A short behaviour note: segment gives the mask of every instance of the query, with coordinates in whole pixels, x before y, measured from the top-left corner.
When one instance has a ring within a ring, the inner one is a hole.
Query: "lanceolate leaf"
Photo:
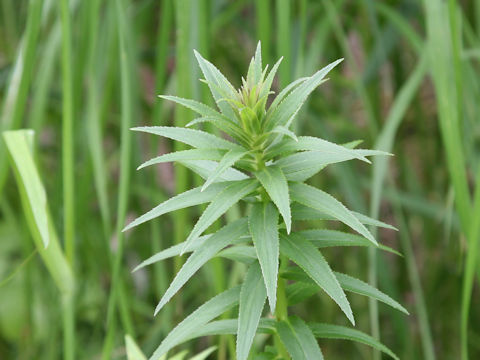
[[[271,131],[274,133],[276,133],[288,136],[289,137],[295,141],[298,141],[298,139],[294,133],[285,127],[283,126],[277,126]]]
[[[251,265],[241,288],[239,306],[239,318],[237,336],[237,345],[236,350],[237,356],[237,360],[247,360],[250,350],[259,322],[266,298],[266,291],[259,263],[257,262]]]
[[[308,77],[304,77],[296,80],[292,82],[283,89],[280,92],[274,99],[271,104],[268,112],[269,114],[267,115],[270,115],[292,90],[310,78]],[[281,58],[279,61],[280,62]],[[272,80],[273,82],[273,77]]]
[[[299,203],[294,203],[291,205],[292,211],[292,215],[295,220],[337,220],[336,218],[317,209],[312,208]],[[396,228],[390,225],[380,221],[374,219],[362,214],[352,211],[351,212],[362,224],[385,228],[394,230],[398,230]]]
[[[234,112],[230,106],[226,101],[221,101],[224,97],[214,86],[210,86],[210,83],[215,85],[227,96],[232,99],[234,99],[236,95],[236,92],[234,88],[231,84],[219,70],[212,64],[208,61],[203,58],[197,51],[194,51],[196,57],[203,74],[209,85],[210,90],[218,106],[223,114],[232,120],[236,119]]]
[[[236,334],[238,330],[238,319],[228,319],[226,320],[219,320],[213,321],[200,328],[196,329],[189,337],[189,339],[195,338],[203,336],[220,335]],[[257,329],[257,333],[268,334],[273,334],[275,331],[275,327],[276,321],[271,319],[262,318]]]
[[[386,304],[408,315],[408,311],[397,302],[387,295],[370,285],[360,280],[344,274],[336,272],[333,272],[342,288],[346,291],[370,297]],[[301,282],[305,284],[316,284],[305,272],[298,268],[291,267],[282,273],[282,277],[287,279]]]
[[[272,203],[256,203],[252,208],[249,218],[249,227],[253,242],[255,246],[256,253],[259,260],[268,296],[271,312],[275,312],[278,269],[279,246],[278,225],[278,211]]]
[[[218,115],[220,116],[208,116],[195,119],[190,122],[185,126],[189,127],[197,124],[207,122],[212,124],[222,131],[229,135],[238,141],[247,142],[248,144],[248,138],[243,133],[240,127],[235,123],[229,120],[226,117]]]
[[[313,332],[314,336],[318,338],[335,339],[341,339],[350,340],[362,343],[372,347],[381,351],[395,359],[398,360],[400,359],[389,349],[371,336],[364,333],[355,329],[350,328],[336,325],[319,323],[310,323],[309,326]]]
[[[319,346],[311,330],[305,322],[296,316],[290,316],[288,321],[282,321],[277,323],[277,329],[279,336],[293,360],[309,360],[316,359],[321,360],[323,357]]]
[[[244,263],[248,265],[257,260],[257,256],[256,252],[255,247],[246,245],[240,245],[236,246],[232,246],[225,249],[218,253],[217,256],[222,257],[236,261]]]
[[[254,58],[254,77],[253,79],[254,83],[258,83],[261,79],[262,71],[262,62],[261,49],[261,45],[260,40],[257,45],[257,46]]]
[[[125,338],[126,351],[127,355],[127,360],[147,360],[146,356],[145,356],[141,350],[130,335],[126,335]]]
[[[157,126],[152,126],[150,127],[139,127],[133,128],[131,130],[149,133],[165,137],[174,140],[179,141],[196,148],[211,149],[219,149],[230,150],[235,148],[238,146],[231,142],[205,132],[199,130],[175,127]]]
[[[200,187],[189,190],[165,201],[133,221],[123,229],[124,232],[138,225],[169,212],[208,202],[214,199],[216,195],[234,183],[235,182],[223,182],[221,183],[217,183],[213,185],[206,191],[202,192]]]
[[[155,315],[164,306],[191,277],[195,272],[222,249],[228,245],[233,243],[248,232],[247,223],[247,219],[240,219],[227,225],[207,239],[202,246],[192,253],[175,277],[166,291],[155,310]]]
[[[196,173],[203,178],[207,179],[211,173],[215,170],[218,165],[218,162],[206,160],[185,160],[183,161],[179,161],[179,163],[187,167]],[[248,179],[248,176],[236,169],[232,168],[229,168],[221,174],[220,174],[217,180],[222,181],[235,181]]]
[[[332,216],[341,221],[365,237],[376,245],[378,245],[374,237],[344,205],[330,195],[320,190],[308,185],[299,183],[295,183],[290,186],[290,193],[293,200],[305,205],[313,208]]]
[[[289,189],[287,181],[281,169],[275,166],[268,166],[254,173],[255,175],[265,189],[272,200],[277,207],[285,222],[287,233],[289,233],[291,229],[291,215],[290,206]]]
[[[186,240],[185,245],[183,249],[182,254],[187,250],[191,243],[197,239],[200,235],[232,206],[244,197],[255,190],[258,185],[257,180],[249,179],[232,183],[218,194],[204,211],[195,225],[192,231]]]
[[[203,116],[208,117],[213,117],[220,116],[220,113],[214,109],[200,102],[191,99],[187,99],[174,96],[164,95],[159,95],[159,97],[168,100],[175,102],[188,108],[194,111]]]
[[[208,160],[219,161],[224,156],[225,152],[221,150],[215,149],[189,149],[166,154],[156,157],[147,161],[140,165],[137,169],[138,170],[151,165],[168,162],[172,162],[182,160]]]
[[[209,300],[192,313],[173,329],[163,341],[150,358],[150,360],[159,360],[161,356],[177,345],[190,338],[191,334],[229,309],[237,305],[240,293],[240,287],[238,286],[222,293]]]
[[[305,101],[311,92],[319,85],[330,70],[344,59],[340,59],[328,65],[313,75],[292,91],[279,105],[274,111],[268,120],[270,124],[271,128],[273,128],[277,125],[287,126],[291,118],[293,118]]]
[[[205,350],[189,359],[190,360],[203,360],[207,359],[209,355],[213,353],[217,348],[216,346],[211,346],[213,347],[208,348]]]
[[[274,78],[279,66],[282,61],[283,57],[282,56],[275,64],[270,71],[268,75],[265,80],[262,90],[258,98],[262,98],[267,95],[271,88]]]
[[[332,271],[320,251],[309,242],[297,234],[292,234],[288,236],[281,236],[280,247],[281,252],[297,264],[336,302],[353,325],[355,324],[351,308],[346,296]]]
[[[218,164],[218,165],[214,170],[209,176],[206,181],[202,187],[202,191],[203,191],[222,174],[228,169],[232,166],[241,158],[249,152],[241,147],[236,148],[238,149],[233,149],[227,152]]]
[[[377,246],[362,236],[356,234],[346,233],[341,231],[326,229],[312,229],[300,231],[298,233],[317,247],[320,248],[336,246]],[[399,252],[389,247],[380,244],[378,247],[383,250],[402,256]]]
[[[29,210],[27,216],[34,220],[32,222],[38,232],[38,238],[42,241],[45,248],[49,245],[50,239],[48,220],[47,200],[46,193],[34,162],[32,154],[34,132],[31,130],[20,130],[16,131],[7,131],[3,133],[3,136],[12,161],[20,191],[24,199],[28,200],[23,202]]]
[[[355,158],[350,154],[337,154],[327,153],[320,151],[307,151],[293,154],[285,157],[276,162],[275,164],[280,167],[287,177],[291,174],[298,172],[304,172],[310,169],[315,168],[319,171],[327,165],[347,161]]]
[[[397,302],[387,295],[377,289],[366,283],[360,280],[347,275],[335,272],[336,277],[344,290],[352,292],[373,298],[386,304],[408,315],[409,314],[407,310]]]
[[[179,256],[185,244],[182,242],[172,246],[157,253],[145,260],[137,266],[136,266],[132,272],[134,272],[142,268],[152,264],[175,256]],[[199,238],[188,250],[192,252],[201,247],[206,240],[212,235],[210,233],[209,235],[205,235]]]
[[[297,141],[285,140],[272,147],[268,152],[268,156],[271,157],[288,152],[303,151],[319,151],[326,154],[335,155],[342,155],[347,158],[358,159],[368,163],[371,163],[365,156],[374,155],[385,155],[386,153],[380,151],[370,150],[363,150],[353,149],[327,141],[327,140],[309,136],[299,136]]]

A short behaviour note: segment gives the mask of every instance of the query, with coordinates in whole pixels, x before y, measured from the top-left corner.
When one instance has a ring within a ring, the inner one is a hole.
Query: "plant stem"
[[[256,10],[256,23],[257,39],[261,41],[262,49],[262,59],[264,64],[270,64],[272,54],[271,49],[271,7],[270,0],[264,0],[255,2]]]
[[[461,342],[462,360],[468,360],[468,335],[469,313],[472,292],[478,255],[478,246],[480,234],[480,213],[480,166],[476,176],[475,194],[473,212],[473,213],[477,215],[472,222],[470,231],[468,244],[469,246],[466,259],[464,266],[464,274],[462,292],[461,317]]]
[[[275,312],[275,316],[278,321],[288,321],[288,311],[287,306],[288,304],[286,296],[285,287],[285,279],[279,276],[278,278],[277,293],[277,300]],[[275,334],[274,341],[277,351],[284,359],[290,359],[289,355],[278,334]],[[285,268],[288,264],[288,260],[283,256],[280,256],[280,267],[279,272]]]
[[[103,359],[110,359],[111,348],[108,344],[114,341],[115,328],[116,328],[115,312],[117,301],[117,296],[122,296],[123,292],[119,294],[119,285],[121,281],[121,266],[123,258],[124,246],[124,233],[121,231],[125,223],[129,190],[130,147],[130,127],[132,115],[132,101],[131,64],[130,53],[127,42],[128,23],[126,19],[125,5],[123,0],[116,0],[115,7],[117,21],[121,78],[121,134],[120,167],[119,194],[118,198],[117,215],[116,235],[117,239],[117,250],[114,258],[112,280],[107,312],[107,335],[102,356]],[[122,314],[122,320],[124,321],[125,333],[134,336],[134,330],[129,315]]]
[[[69,4],[69,0],[60,0],[60,6],[62,30],[62,92],[63,96],[62,105],[62,114],[63,120],[62,125],[62,164],[63,186],[64,214],[64,238],[66,256],[73,268],[74,265],[74,254],[75,250],[74,246],[75,236],[75,212],[74,155],[74,143],[73,132],[74,128],[73,109],[73,91],[72,58],[71,30]]]
[[[290,10],[291,2],[288,0],[277,0],[276,3],[277,29],[277,57],[284,57],[283,63],[279,70],[279,79],[280,87],[283,88],[290,82],[291,76],[291,54],[290,41],[291,37],[290,20]]]

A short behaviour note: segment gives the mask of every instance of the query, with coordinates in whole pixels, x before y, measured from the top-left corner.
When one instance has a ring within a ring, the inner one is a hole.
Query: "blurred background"
[[[271,65],[282,55],[284,59],[273,87],[276,92],[297,77],[308,76],[339,57],[346,59],[329,74],[330,80],[313,93],[295,125],[299,134],[317,136],[339,143],[363,140],[361,147],[383,149],[396,155],[388,160],[375,159],[373,166],[354,162],[332,166],[310,181],[333,194],[351,208],[396,226],[400,231],[380,230],[378,241],[399,251],[403,256],[357,248],[324,251],[332,267],[374,284],[408,308],[410,317],[378,304],[378,330],[375,325],[376,307],[359,295],[349,296],[359,329],[378,337],[402,359],[459,359],[467,344],[471,360],[480,358],[480,266],[476,259],[480,217],[480,91],[480,1],[346,0],[235,0],[84,0],[2,0],[0,7],[0,101],[1,131],[26,128],[35,130],[33,153],[46,194],[52,221],[75,282],[71,312],[74,323],[74,336],[63,344],[62,295],[32,240],[4,140],[0,145],[0,359],[61,359],[66,345],[75,347],[75,359],[125,359],[124,335],[128,333],[148,355],[182,318],[215,294],[237,283],[245,271],[225,259],[212,262],[197,274],[159,315],[153,318],[154,308],[184,258],[160,263],[136,273],[130,272],[140,261],[186,237],[202,209],[198,207],[169,214],[126,233],[120,231],[126,223],[167,198],[200,182],[185,169],[167,164],[134,171],[145,160],[174,149],[172,142],[127,131],[139,125],[185,125],[194,114],[155,97],[159,94],[173,94],[213,104],[193,55],[194,48],[217,66],[238,87],[259,39],[262,43],[263,61]],[[348,324],[329,297],[319,295],[291,309],[313,321]],[[372,359],[371,348],[340,340],[319,341],[327,359]],[[231,339],[210,337],[186,343],[182,348],[194,355],[212,344],[220,347],[210,358],[230,359]],[[226,217],[236,218],[238,210],[233,209]]]

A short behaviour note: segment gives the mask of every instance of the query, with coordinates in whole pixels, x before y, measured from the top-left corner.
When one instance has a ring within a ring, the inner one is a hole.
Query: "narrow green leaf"
[[[289,306],[292,306],[299,303],[304,301],[319,292],[319,287],[314,283],[296,282],[287,286],[286,291],[287,299]]]
[[[206,117],[220,117],[220,113],[214,109],[200,102],[190,99],[181,98],[176,96],[164,95],[158,95],[158,97],[175,102],[190,109],[199,114]]]
[[[195,272],[222,249],[228,245],[233,243],[239,238],[248,232],[247,220],[243,218],[227,225],[207,239],[203,244],[203,245],[193,252],[182,267],[173,280],[160,301],[155,310],[155,316],[161,309],[178,291],[191,277]]]
[[[323,212],[313,208],[304,205],[299,203],[293,203],[291,207],[292,207],[292,215],[295,220],[336,220],[336,218]],[[362,214],[353,211],[351,212],[362,224],[385,228],[393,230],[397,230],[396,228],[390,225],[380,221],[374,219]]]
[[[192,360],[203,360],[207,359],[209,355],[213,353],[217,348],[216,346],[212,346],[210,347],[198,354],[189,359]]]
[[[184,241],[180,243],[172,246],[159,252],[158,252],[142,262],[131,271],[134,272],[140,269],[152,264],[175,256],[179,256],[185,244]],[[189,249],[190,253],[194,251],[203,245],[203,243],[212,235],[210,234],[199,237],[198,239]]]
[[[182,251],[182,255],[186,251],[193,241],[194,241],[211,225],[231,207],[244,197],[255,190],[258,185],[257,181],[250,179],[239,181],[233,183],[218,193],[202,214],[185,242],[185,245]]]
[[[341,231],[326,229],[310,229],[297,232],[316,247],[321,248],[339,246],[364,246],[366,247],[375,246],[373,243],[362,236],[356,234],[346,233]],[[383,250],[402,256],[399,252],[387,246],[379,244],[378,247]]]
[[[295,141],[298,141],[298,139],[296,135],[291,131],[285,127],[283,126],[277,126],[271,131],[274,133],[276,133],[288,136],[289,137]]]
[[[336,272],[333,272],[342,288],[346,291],[351,292],[373,298],[386,304],[408,315],[408,311],[401,305],[390,297],[372,286],[360,280],[344,274]],[[307,284],[312,284],[316,286],[315,282],[303,271],[297,267],[290,267],[280,275],[286,279],[293,280]]]
[[[237,286],[222,293],[209,300],[192,313],[173,329],[154,352],[149,360],[158,360],[171,349],[189,338],[197,330],[207,324],[207,323],[238,304],[240,292],[240,287]]]
[[[282,125],[288,127],[290,123],[305,101],[312,91],[319,85],[330,70],[344,59],[340,59],[323,68],[302,83],[289,94],[275,109],[268,120],[271,129],[278,125]]]
[[[308,185],[299,183],[295,183],[290,186],[290,193],[293,200],[309,207],[311,207],[334,217],[349,226],[354,230],[364,236],[369,240],[376,245],[378,245],[375,239],[372,235],[360,221],[341,203],[330,195],[320,190]]]
[[[323,356],[319,346],[311,330],[303,320],[295,316],[290,316],[288,322],[284,321],[278,322],[276,326],[279,336],[293,360],[308,360],[315,359],[322,360]]]
[[[47,200],[45,190],[31,155],[33,144],[33,138],[34,134],[32,130],[22,130],[18,131],[7,131],[2,133],[12,160],[12,163],[17,174],[17,182],[25,195],[29,205],[29,208],[44,247],[47,247],[50,241],[49,228],[48,229]]]
[[[144,127],[136,127],[131,129],[131,130],[149,133],[165,137],[177,141],[182,142],[195,148],[212,149],[219,149],[230,150],[235,148],[238,146],[233,143],[205,132],[198,130],[177,127],[155,126],[146,126]]]
[[[207,116],[199,118],[193,120],[186,125],[186,127],[190,127],[194,125],[206,122],[212,124],[220,130],[226,133],[239,142],[248,143],[248,137],[245,136],[243,130],[235,123],[231,121],[227,118],[223,116]]]
[[[259,82],[261,80],[262,72],[262,65],[261,46],[261,42],[259,41],[257,45],[257,46],[254,58],[254,76],[253,80],[255,84]]]
[[[206,191],[202,192],[200,187],[195,188],[173,197],[163,202],[151,210],[137,218],[124,228],[123,231],[126,231],[145,222],[160,216],[166,213],[192,206],[202,204],[213,200],[217,194],[218,194],[228,187],[232,185],[232,182],[221,182],[213,185]]]
[[[218,162],[206,160],[184,160],[178,162],[190,169],[196,173],[204,179],[207,179],[210,175],[216,168],[218,166]],[[229,168],[221,174],[216,180],[223,181],[236,181],[248,179],[248,176],[242,172],[234,168]]]
[[[223,93],[231,99],[236,98],[236,90],[221,72],[211,63],[202,57],[198,52],[194,50],[194,53],[203,74],[209,85],[210,90],[218,106],[223,114],[233,121],[236,119],[234,112],[228,103],[229,102],[222,101],[224,98]],[[215,88],[218,87],[222,92]],[[216,87],[211,85],[212,84],[216,85]]]
[[[125,338],[126,351],[127,355],[127,360],[147,360],[146,356],[143,353],[136,343],[130,335],[126,335]]]
[[[197,337],[216,335],[223,335],[236,334],[238,330],[238,319],[227,319],[225,320],[221,320],[213,321],[196,330],[190,334],[188,339],[199,338]],[[275,325],[276,321],[272,319],[261,318],[257,331],[257,333],[268,334],[274,334],[275,330]]]
[[[186,356],[188,354],[188,350],[184,350],[170,358],[167,360],[183,360]]]
[[[401,305],[390,297],[379,290],[368,284],[360,280],[347,275],[341,273],[335,272],[335,276],[336,276],[340,284],[345,291],[348,291],[373,298],[386,304],[408,315],[408,311]]]
[[[291,217],[289,193],[289,189],[287,181],[281,169],[276,166],[268,166],[254,173],[255,175],[265,189],[272,200],[277,207],[285,222],[287,233],[290,233],[291,229]]]
[[[35,246],[60,292],[67,297],[72,296],[75,286],[74,276],[60,245],[48,207],[48,201],[46,198],[44,187],[33,159],[33,131],[28,130],[3,131],[7,151],[10,155],[10,159],[19,191],[21,203],[28,227],[32,236]],[[44,203],[41,198],[45,196]],[[45,228],[45,218],[47,223]]]
[[[277,72],[278,68],[281,63],[283,59],[283,57],[281,57],[274,65],[270,71],[264,82],[264,84],[262,88],[260,93],[259,98],[262,98],[268,94],[270,90],[275,76]]]
[[[257,256],[259,260],[268,296],[271,313],[275,312],[278,269],[279,246],[278,225],[278,211],[272,203],[257,203],[252,207],[249,219],[249,227]]]
[[[365,344],[381,351],[395,359],[398,360],[400,359],[389,349],[374,338],[358,330],[342,326],[320,323],[310,323],[309,326],[313,332],[314,336],[318,338],[335,339],[342,339],[354,341]]]
[[[147,161],[140,165],[136,170],[139,170],[148,166],[161,163],[178,161],[183,160],[210,160],[217,161],[221,160],[225,153],[224,151],[216,149],[189,149],[170,153],[158,156]]]
[[[295,179],[296,173],[301,172],[303,177],[303,173],[307,172],[312,175],[321,170],[328,165],[355,159],[351,154],[332,154],[319,151],[307,151],[293,154],[282,158],[274,163],[281,168],[288,180],[292,180]],[[309,170],[313,168],[317,170],[313,174]]]
[[[212,173],[211,173],[202,187],[202,191],[203,191],[228,169],[235,164],[235,162],[242,158],[248,151],[241,147],[237,147],[239,148],[230,150],[225,154]]]
[[[339,306],[353,325],[355,324],[353,314],[346,296],[330,267],[318,249],[298,234],[292,234],[288,236],[281,236],[280,247],[280,251],[298,265],[325,291]]]
[[[272,103],[269,108],[268,112],[269,116],[278,106],[292,90],[309,79],[309,77],[302,77],[292,82],[288,85],[273,99]],[[280,62],[283,58],[282,58],[276,63],[279,64]],[[274,69],[272,69],[270,73],[272,73]],[[273,78],[272,76],[272,80],[273,82]]]
[[[255,247],[246,245],[240,245],[236,246],[232,246],[225,249],[218,253],[217,256],[244,263],[250,265],[253,261],[257,260],[257,255]]]
[[[246,360],[248,357],[264,306],[266,298],[266,292],[261,270],[258,261],[250,266],[240,292],[239,309],[239,316],[236,348],[237,360]]]

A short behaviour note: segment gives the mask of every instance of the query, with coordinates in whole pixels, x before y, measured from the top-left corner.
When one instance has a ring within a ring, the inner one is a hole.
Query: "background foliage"
[[[238,283],[246,269],[218,259],[211,262],[153,319],[154,307],[182,262],[180,257],[131,274],[131,270],[150,254],[186,238],[202,208],[176,212],[122,235],[121,230],[127,221],[136,217],[168,197],[200,182],[183,168],[164,164],[133,173],[135,167],[154,155],[171,151],[173,143],[128,131],[129,126],[186,124],[194,118],[191,112],[155,98],[158,93],[171,94],[211,102],[194,59],[193,48],[218,66],[237,87],[258,41],[262,41],[264,62],[273,65],[274,59],[285,56],[273,89],[278,90],[295,78],[308,75],[341,56],[346,60],[329,74],[330,80],[312,95],[296,126],[298,134],[318,136],[341,144],[363,138],[362,148],[381,148],[395,154],[394,159],[375,159],[373,167],[351,162],[334,166],[313,179],[313,183],[335,195],[352,209],[374,216],[399,228],[399,232],[379,230],[378,241],[403,253],[404,257],[356,248],[327,250],[325,254],[334,269],[373,283],[407,307],[410,317],[378,304],[379,330],[370,317],[377,306],[356,295],[348,296],[355,310],[358,329],[380,335],[382,342],[404,359],[457,359],[468,336],[470,359],[480,356],[480,321],[476,252],[480,214],[478,159],[480,129],[479,108],[480,1],[310,1],[142,0],[90,1],[2,0],[0,10],[0,111],[2,131],[29,127],[37,132],[33,146],[52,221],[73,276],[76,289],[72,310],[55,280],[31,237],[3,140],[0,146],[0,358],[15,359],[56,359],[73,350],[76,358],[125,357],[124,333],[130,334],[149,355],[176,323],[215,294]],[[346,320],[327,296],[321,295],[294,310],[305,319],[346,325]],[[321,341],[325,358],[372,358],[371,349],[342,340]],[[185,345],[192,355],[216,343],[218,358],[228,359],[233,337],[202,339]],[[62,312],[74,317],[74,335],[62,346],[63,336]],[[234,220],[238,215],[233,209],[226,216]],[[469,284],[474,284],[470,304]]]

